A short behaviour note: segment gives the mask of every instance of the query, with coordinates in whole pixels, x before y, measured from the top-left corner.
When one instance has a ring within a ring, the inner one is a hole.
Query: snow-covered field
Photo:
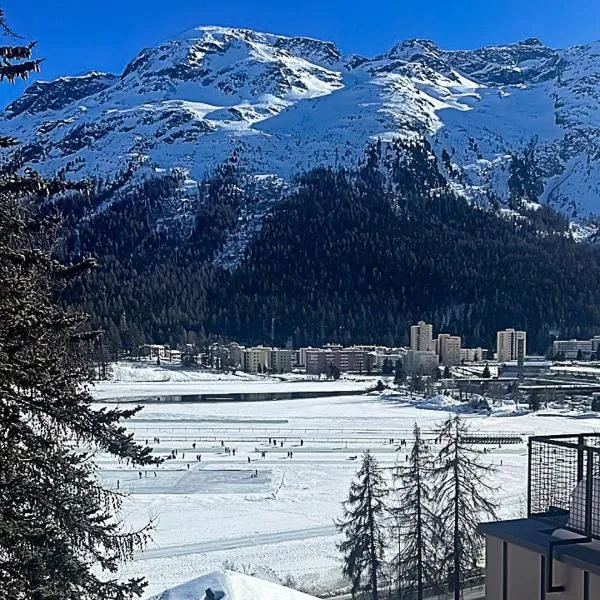
[[[153,542],[134,562],[123,567],[123,576],[142,575],[149,579],[148,596],[225,566],[256,574],[267,580],[281,581],[290,574],[303,590],[317,593],[342,587],[333,519],[338,515],[361,453],[369,448],[385,468],[391,468],[397,460],[404,461],[406,451],[396,452],[398,440],[409,437],[416,421],[427,434],[454,407],[452,402],[429,401],[420,408],[417,402],[397,394],[386,394],[262,402],[184,403],[148,404],[129,424],[138,439],[152,444],[155,437],[161,438],[154,451],[165,457],[177,450],[177,458],[167,460],[157,470],[139,471],[105,458],[101,463],[105,485],[130,493],[123,507],[124,518],[134,527],[152,518],[157,519]],[[532,433],[577,432],[600,427],[600,420],[588,414],[559,415],[546,412],[511,416],[512,408],[507,406],[488,415],[465,414],[475,431]],[[502,518],[524,515],[526,492],[526,444],[489,448],[489,460],[498,466],[497,484]]]

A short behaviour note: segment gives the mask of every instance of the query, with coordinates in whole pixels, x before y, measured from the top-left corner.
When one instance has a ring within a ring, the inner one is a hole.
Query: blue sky
[[[94,69],[118,73],[141,48],[152,45],[191,27],[204,24],[238,26],[291,35],[305,35],[334,41],[343,51],[371,55],[388,50],[397,40],[416,37],[433,39],[445,48],[469,48],[536,37],[550,45],[558,47],[600,39],[600,2],[596,0],[340,0],[210,0],[2,0],[1,5],[11,26],[25,38],[39,40],[38,56],[46,58],[40,78],[49,79],[66,74],[76,74]],[[0,85],[0,105],[22,92],[23,84],[12,87]]]

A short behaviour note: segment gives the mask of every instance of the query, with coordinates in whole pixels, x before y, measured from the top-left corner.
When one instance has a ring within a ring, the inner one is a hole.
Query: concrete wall
[[[506,551],[507,566],[506,575],[506,596],[503,595],[503,540],[490,536],[486,536],[486,600],[585,600],[584,593],[584,571],[559,561],[554,561],[554,569],[553,580],[554,584],[564,586],[564,592],[544,593],[542,581],[542,556],[546,562],[546,556],[507,542]],[[589,600],[600,600],[600,577],[589,573]]]

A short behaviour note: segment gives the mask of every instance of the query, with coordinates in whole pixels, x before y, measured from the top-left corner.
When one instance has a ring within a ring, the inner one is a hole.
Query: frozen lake
[[[148,581],[147,596],[229,563],[273,581],[291,575],[304,587],[318,592],[341,587],[341,579],[333,519],[338,516],[362,451],[369,449],[387,470],[406,459],[406,451],[397,452],[397,442],[404,437],[409,441],[416,421],[427,436],[447,414],[447,410],[422,409],[400,396],[364,395],[248,403],[172,404],[148,404],[129,424],[137,439],[155,446],[155,452],[163,457],[175,455],[155,470],[140,471],[105,458],[100,459],[105,484],[131,494],[124,503],[123,516],[130,525],[138,526],[155,517],[156,531],[147,551],[123,569],[123,576],[144,575]],[[528,434],[590,431],[600,426],[600,418],[543,413],[508,416],[506,410],[490,415],[466,415],[474,431],[498,434],[506,432]],[[526,443],[488,448],[487,459],[498,467],[496,482],[502,517],[519,517],[526,511]]]

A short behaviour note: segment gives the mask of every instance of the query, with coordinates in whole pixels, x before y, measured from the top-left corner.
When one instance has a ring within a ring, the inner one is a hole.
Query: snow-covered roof
[[[314,597],[280,585],[264,581],[254,577],[226,570],[212,572],[156,595],[150,600],[208,600],[205,592],[209,589],[213,592],[215,600],[314,600]]]

